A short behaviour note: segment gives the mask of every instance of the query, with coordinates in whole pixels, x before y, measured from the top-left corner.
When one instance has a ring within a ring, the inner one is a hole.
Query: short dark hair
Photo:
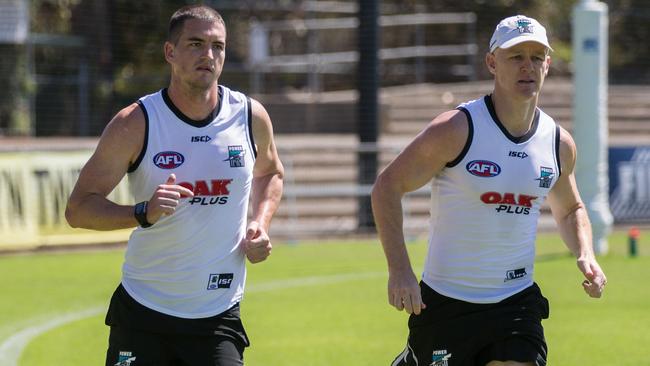
[[[221,15],[214,9],[206,5],[200,4],[191,5],[185,6],[179,9],[171,16],[169,24],[168,41],[174,44],[178,42],[185,21],[189,19],[195,19],[222,23],[221,24],[225,27],[225,23]]]

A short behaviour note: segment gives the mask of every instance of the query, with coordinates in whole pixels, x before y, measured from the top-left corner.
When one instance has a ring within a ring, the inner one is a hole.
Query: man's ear
[[[547,55],[546,57],[546,61],[545,76],[547,76],[550,69],[550,68],[552,61],[551,57]]]
[[[169,42],[165,42],[164,45],[164,55],[167,62],[171,63],[171,62],[174,58],[174,45]]]
[[[490,52],[488,52],[485,57],[485,61],[489,71],[491,74],[495,75],[496,71],[496,57],[494,53]]]

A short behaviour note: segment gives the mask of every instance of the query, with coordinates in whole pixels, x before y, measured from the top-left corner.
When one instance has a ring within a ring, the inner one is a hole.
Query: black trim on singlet
[[[253,132],[253,128],[252,123],[253,123],[252,114],[252,102],[249,96],[246,97],[247,107],[247,122],[249,141],[250,147],[252,150],[255,158],[257,158],[257,151],[254,138]]]
[[[497,115],[490,95],[486,95],[484,98],[484,101],[493,120],[498,127],[507,138],[514,143],[519,144],[528,141],[535,133],[539,125],[540,111],[536,108],[534,116],[531,127],[524,135],[518,137],[512,136],[500,120]]]
[[[466,108],[462,107],[458,107],[457,110],[461,111],[465,114],[467,118],[468,128],[468,134],[466,142],[461,152],[457,158],[447,163],[446,166],[450,168],[455,166],[461,162],[464,158],[468,152],[472,142],[473,138],[474,131],[473,122],[470,112]]]
[[[202,120],[198,121],[190,118],[184,114],[174,105],[169,96],[167,88],[162,89],[161,93],[165,103],[168,107],[179,119],[192,126],[199,128],[204,127],[208,125],[214,121],[219,114],[222,106],[223,100],[223,92],[220,85],[218,87],[218,97],[219,101],[217,106]]]
[[[555,133],[555,154],[556,162],[558,170],[558,177],[560,177],[562,172],[560,156],[560,126],[556,124]]]
[[[139,166],[145,155],[147,149],[148,143],[149,121],[148,114],[145,107],[143,103],[139,100],[137,103],[143,112],[145,121],[145,127],[144,132],[143,145],[141,150],[137,158],[128,168],[127,172],[130,173],[134,172]]]

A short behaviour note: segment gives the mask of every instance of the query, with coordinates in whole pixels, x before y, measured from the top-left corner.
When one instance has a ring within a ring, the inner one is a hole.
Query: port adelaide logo
[[[228,148],[228,157],[223,161],[229,161],[231,168],[236,167],[245,167],[244,155],[245,157],[245,149],[240,145],[229,145]]]
[[[540,166],[540,177],[535,179],[535,180],[539,181],[539,187],[544,188],[550,188],[552,182],[555,174],[552,168]]]
[[[432,362],[428,365],[431,366],[448,366],[449,359],[453,356],[450,352],[449,354],[447,350],[434,350],[432,353]]]
[[[471,174],[475,176],[488,178],[494,177],[500,174],[501,170],[500,166],[492,161],[484,160],[474,160],[469,162],[466,166],[466,170]]]
[[[164,151],[156,154],[153,158],[153,162],[158,168],[165,169],[173,169],[178,167],[183,164],[185,160],[184,156],[180,153],[173,151]]]
[[[131,364],[135,362],[136,358],[136,357],[133,356],[132,352],[128,351],[120,351],[119,354],[118,358],[118,362],[113,365],[116,366],[131,366]]]

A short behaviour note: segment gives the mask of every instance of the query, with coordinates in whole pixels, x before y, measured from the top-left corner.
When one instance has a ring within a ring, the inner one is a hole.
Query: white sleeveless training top
[[[139,303],[161,313],[184,318],[200,318],[214,316],[230,308],[242,299],[246,277],[245,258],[239,244],[245,233],[255,151],[252,137],[250,100],[244,95],[219,85],[220,104],[205,121],[192,121],[173,105],[165,89],[142,98],[138,102],[144,112],[147,125],[143,150],[138,159],[129,170],[128,179],[131,192],[137,202],[149,200],[159,184],[164,184],[171,173],[176,174],[176,183],[193,191],[194,198],[183,198],[173,215],[163,217],[150,228],[136,228],[130,236],[124,261],[122,283],[127,292]]]
[[[504,299],[532,285],[536,235],[540,206],[561,173],[559,159],[559,128],[552,118],[537,108],[531,129],[524,136],[516,137],[509,134],[496,115],[490,96],[459,105],[458,109],[466,114],[469,124],[469,136],[463,151],[455,161],[451,162],[432,180],[431,223],[428,253],[422,278],[429,287],[446,296],[474,303],[493,303]]]

